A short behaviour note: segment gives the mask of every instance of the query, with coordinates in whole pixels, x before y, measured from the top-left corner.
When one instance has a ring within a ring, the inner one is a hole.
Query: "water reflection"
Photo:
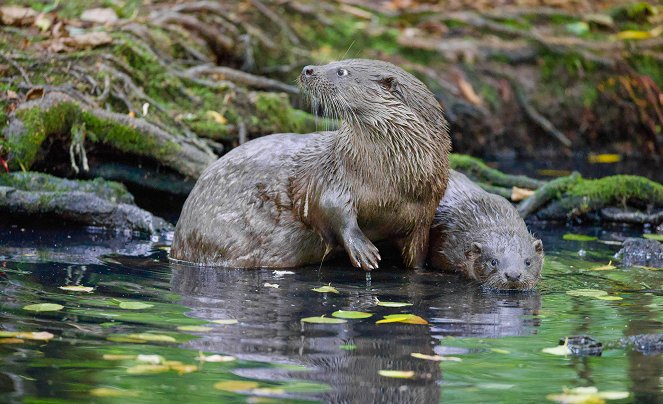
[[[333,393],[329,393],[324,399],[337,402],[437,402],[440,398],[440,382],[443,378],[439,363],[413,358],[410,353],[451,355],[466,352],[457,348],[446,348],[439,342],[448,336],[499,337],[535,334],[540,300],[538,293],[520,293],[488,295],[475,285],[449,275],[423,271],[387,270],[368,274],[345,267],[304,268],[292,271],[240,270],[192,267],[173,265],[172,290],[182,296],[182,304],[192,309],[187,315],[206,320],[233,318],[240,321],[240,325],[217,330],[187,344],[192,349],[230,354],[246,359],[276,363],[304,365],[312,371],[289,376],[324,382],[332,386]],[[374,312],[375,317],[364,320],[353,320],[341,325],[301,325],[299,320],[304,317],[326,315],[340,309]],[[431,326],[396,324],[376,325],[375,321],[384,315],[408,311],[430,320]],[[415,371],[415,380],[386,379],[378,374],[379,370]],[[275,375],[267,369],[243,370],[242,375],[270,379],[287,377],[281,373]],[[413,306],[403,309],[383,308],[375,305],[376,298],[385,301],[411,302]],[[340,291],[340,295],[316,293],[310,289],[331,282]],[[279,285],[275,289],[264,284]]]

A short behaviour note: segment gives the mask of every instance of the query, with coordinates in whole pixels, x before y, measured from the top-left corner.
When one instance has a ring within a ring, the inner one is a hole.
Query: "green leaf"
[[[412,303],[398,302],[394,302],[380,301],[376,299],[377,301],[377,305],[379,306],[395,308],[404,307],[413,305]]]
[[[577,234],[568,233],[563,235],[563,239],[569,241],[594,241],[598,239],[598,237],[579,234]]]
[[[387,370],[379,370],[378,373],[380,376],[392,378],[409,379],[414,377],[414,371],[407,371]]]
[[[597,296],[596,299],[610,301],[616,301],[623,300],[623,298],[619,296]]]
[[[154,374],[166,372],[170,370],[170,366],[166,365],[142,364],[140,364],[127,368],[127,373],[132,374]]]
[[[92,293],[94,289],[93,287],[90,287],[78,285],[69,285],[67,286],[60,286],[59,289],[68,291],[77,292],[81,292]]]
[[[166,335],[155,334],[145,333],[140,333],[136,334],[131,334],[127,336],[129,338],[142,340],[152,342],[176,342],[176,339],[170,336]]]
[[[376,324],[395,323],[415,324],[419,324],[424,325],[429,323],[426,320],[418,316],[411,314],[394,314],[385,316],[384,315],[384,319],[376,321]]]
[[[112,398],[129,397],[137,397],[140,393],[136,391],[114,388],[110,388],[102,387],[100,388],[96,388],[89,391],[89,394],[96,397],[108,397]]]
[[[314,291],[321,293],[332,293],[339,294],[339,291],[335,288],[331,286],[331,284],[317,288],[311,289]]]
[[[339,349],[347,351],[357,350],[357,346],[353,344],[341,344],[340,346],[339,344]]]
[[[583,35],[589,32],[590,28],[588,23],[583,21],[580,21],[571,23],[565,25],[566,30],[571,33],[579,36]]]
[[[123,309],[132,310],[138,310],[147,309],[152,307],[155,305],[140,302],[128,301],[123,301],[119,303],[119,307]]]
[[[338,310],[340,311],[333,312],[332,315],[334,317],[348,319],[362,319],[370,317],[374,315],[371,313],[356,311],[350,311]]]
[[[663,234],[643,234],[643,236],[644,238],[658,241],[663,241]]]
[[[234,392],[251,390],[259,387],[259,383],[254,381],[236,380],[224,381],[214,384],[214,388],[220,390]]]
[[[289,383],[277,387],[284,391],[290,393],[325,393],[333,390],[328,384],[312,382],[302,381],[296,381]]]
[[[208,332],[213,330],[212,328],[203,326],[189,325],[191,326],[178,326],[177,329],[181,331],[200,332]]]
[[[601,290],[593,289],[578,289],[574,290],[570,290],[565,293],[572,296],[595,297],[606,296],[609,294],[606,292]]]
[[[41,303],[39,304],[35,304],[24,306],[23,309],[26,310],[39,312],[56,311],[62,310],[65,307],[59,304],[49,303]]]
[[[323,324],[336,324],[347,323],[347,320],[337,318],[333,318],[321,316],[319,317],[311,317],[303,318],[299,321],[306,323]]]

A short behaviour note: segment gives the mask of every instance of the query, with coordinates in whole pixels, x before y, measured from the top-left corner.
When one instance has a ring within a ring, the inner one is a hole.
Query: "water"
[[[408,271],[389,265],[370,274],[337,263],[288,271],[203,269],[173,265],[167,261],[168,241],[135,240],[128,236],[71,229],[37,230],[0,227],[0,331],[47,331],[55,336],[49,342],[7,339],[0,346],[0,402],[255,402],[314,401],[371,403],[502,402],[544,402],[549,394],[561,394],[564,388],[594,386],[600,391],[623,391],[631,394],[624,402],[662,402],[663,361],[661,354],[644,354],[614,345],[622,336],[663,331],[663,307],[662,272],[634,268],[611,271],[591,271],[587,268],[606,264],[620,247],[596,242],[562,241],[566,227],[533,229],[544,241],[547,255],[543,278],[537,293],[490,293],[456,276],[425,271]],[[557,345],[560,337],[587,334],[609,346],[600,357],[554,356],[541,351]],[[330,325],[300,324],[301,317],[329,315],[339,309],[372,312],[371,318]],[[374,324],[386,314],[414,313],[430,321],[428,325]],[[568,296],[565,291],[593,287],[624,299],[613,301]],[[619,229],[608,231],[587,227],[575,230],[599,236],[603,240],[616,240],[634,231]],[[56,303],[65,307],[59,311],[35,313],[22,308],[34,303]],[[411,357],[411,352],[457,358],[461,360],[437,362]],[[389,378],[378,374],[382,370],[414,371],[410,379]],[[200,362],[199,354],[233,356],[237,360],[225,362]],[[58,289],[65,285],[94,286],[94,293],[71,292]],[[376,300],[413,303],[411,307],[391,308],[376,306]],[[120,302],[142,302],[152,306],[137,310],[119,308]],[[310,289],[331,283],[340,294],[320,294]],[[177,326],[205,326],[209,331],[179,331]],[[235,319],[239,323],[223,325],[209,321]],[[111,393],[125,397],[102,397]]]

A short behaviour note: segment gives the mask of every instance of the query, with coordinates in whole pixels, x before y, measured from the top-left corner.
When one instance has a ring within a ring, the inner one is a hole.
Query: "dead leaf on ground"
[[[0,8],[0,22],[5,25],[20,26],[25,26],[33,24],[38,14],[36,11],[31,8],[15,6],[4,6]]]
[[[521,188],[514,186],[512,187],[511,200],[514,202],[518,202],[523,200],[533,195],[535,191],[529,189]]]
[[[115,11],[111,8],[94,8],[83,11],[80,17],[82,21],[90,23],[103,24],[110,24],[114,23],[118,21],[118,17]]]
[[[61,38],[50,42],[47,50],[54,52],[62,52],[80,49],[88,49],[110,44],[112,43],[112,37],[106,32],[91,32],[71,37]]]

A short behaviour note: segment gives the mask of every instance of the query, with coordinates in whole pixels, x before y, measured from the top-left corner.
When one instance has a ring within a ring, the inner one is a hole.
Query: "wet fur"
[[[186,202],[176,229],[171,254],[172,258],[199,264],[238,267],[290,267],[319,262],[329,251],[345,250],[354,266],[369,270],[377,267],[380,256],[372,242],[386,240],[394,242],[401,250],[406,267],[422,267],[427,254],[429,230],[433,215],[446,187],[450,144],[447,127],[441,107],[427,88],[417,79],[394,65],[379,61],[355,59],[314,67],[316,73],[302,78],[302,87],[327,113],[342,118],[341,127],[336,131],[305,135],[277,134],[253,140],[233,150],[210,166],[201,176]],[[350,73],[346,79],[334,76],[339,68],[346,68]]]
[[[479,281],[488,288],[503,289],[533,289],[539,279],[544,257],[542,243],[529,233],[523,220],[513,206],[504,198],[487,192],[483,190],[462,174],[451,170],[447,190],[436,212],[431,231],[430,252],[429,261],[431,266],[438,269],[462,272],[466,277]],[[521,274],[521,278],[514,282],[508,281],[503,274],[507,271]],[[492,267],[490,261],[495,257],[498,261],[498,267]],[[532,262],[528,268],[524,262],[528,257]],[[481,248],[475,247],[473,243],[477,243]]]

